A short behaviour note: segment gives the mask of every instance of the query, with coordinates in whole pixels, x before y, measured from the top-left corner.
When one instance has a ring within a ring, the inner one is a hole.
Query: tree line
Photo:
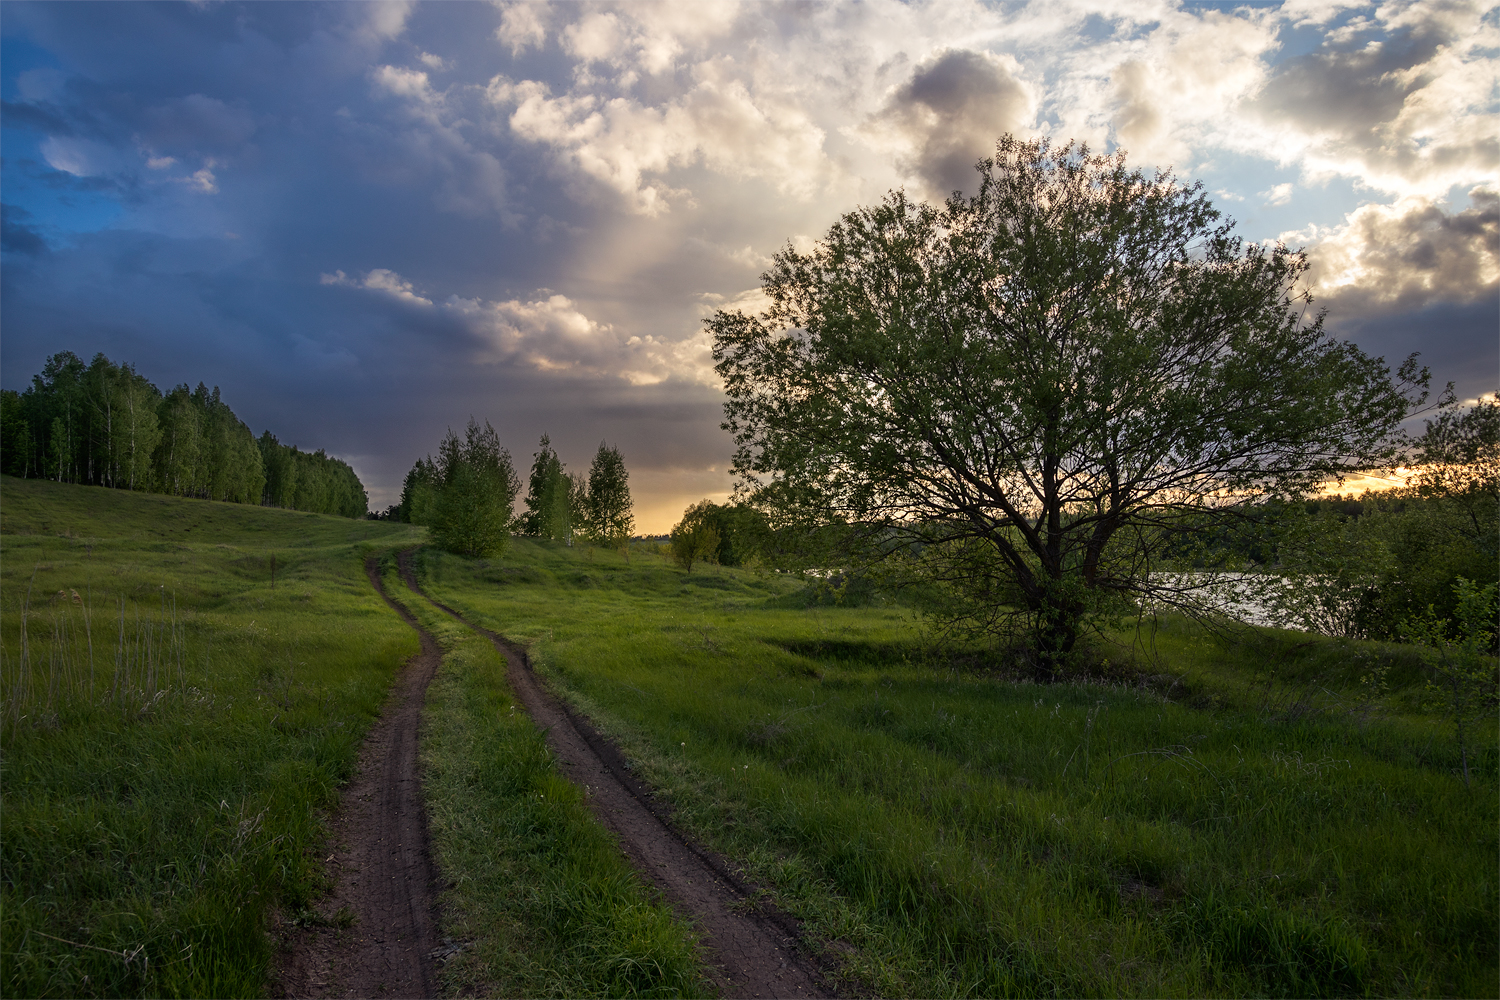
[[[350,465],[318,450],[309,453],[282,443],[268,430],[258,440],[222,399],[218,387],[178,385],[164,393],[129,363],[117,364],[99,352],[88,365],[70,350],[49,357],[26,391],[0,390],[0,471],[15,476],[277,507],[356,518],[366,516],[368,495]]]
[[[383,516],[431,528],[435,543],[446,550],[467,556],[497,556],[503,552],[512,533],[573,544],[577,540],[626,552],[634,529],[633,506],[624,458],[616,447],[601,442],[587,475],[568,471],[544,433],[533,459],[525,496],[521,498],[521,481],[510,455],[487,420],[482,427],[471,417],[462,439],[450,428],[434,456],[419,459],[405,477],[400,501]],[[525,513],[513,513],[516,499],[523,498]]]

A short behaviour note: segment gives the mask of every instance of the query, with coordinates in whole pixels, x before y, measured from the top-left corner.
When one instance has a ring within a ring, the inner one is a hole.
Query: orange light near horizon
[[[1358,494],[1367,491],[1379,492],[1402,488],[1421,471],[1417,468],[1399,467],[1383,475],[1368,473],[1347,476],[1342,483],[1335,481],[1326,481],[1315,496],[1332,496]]]

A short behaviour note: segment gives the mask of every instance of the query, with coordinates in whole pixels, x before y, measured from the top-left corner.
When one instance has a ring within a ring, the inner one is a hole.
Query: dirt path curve
[[[408,588],[451,616],[489,638],[507,661],[507,681],[562,763],[568,779],[585,788],[592,811],[618,836],[622,848],[639,872],[661,889],[674,906],[698,927],[709,953],[712,977],[722,996],[736,998],[833,997],[834,993],[810,959],[799,948],[800,935],[792,919],[760,902],[752,890],[732,874],[722,858],[690,843],[668,821],[667,811],[629,771],[623,756],[586,721],[544,690],[532,672],[522,650],[501,636],[465,620],[456,611],[432,599],[419,588],[407,551],[399,556],[400,571]]]
[[[421,652],[404,666],[360,752],[355,777],[345,790],[333,828],[333,853],[326,863],[335,888],[319,909],[332,925],[289,929],[274,988],[275,995],[291,997],[427,998],[437,995],[436,963],[430,954],[438,947],[435,870],[432,862],[417,759],[420,716],[427,687],[442,660],[439,646],[407,610],[389,598],[382,586],[376,556],[366,561],[366,572],[377,593],[420,634]],[[344,929],[337,926],[339,913],[353,913],[353,923]]]

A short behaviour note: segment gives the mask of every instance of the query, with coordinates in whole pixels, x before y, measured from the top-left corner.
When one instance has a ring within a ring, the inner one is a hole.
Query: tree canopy
[[[673,527],[670,537],[670,548],[673,558],[686,572],[690,572],[695,561],[718,562],[717,555],[723,540],[717,521],[718,507],[706,499],[688,507],[679,522]]]
[[[502,554],[509,542],[513,503],[521,486],[509,453],[500,443],[495,429],[486,421],[482,429],[471,416],[461,440],[450,428],[439,448],[438,458],[418,465],[430,475],[430,523],[436,543],[448,551],[469,556],[496,556]]]
[[[633,501],[630,493],[628,472],[619,449],[601,441],[590,468],[587,485],[588,530],[591,538],[606,546],[623,549],[628,557],[628,542],[634,531]]]
[[[1166,540],[1255,499],[1302,495],[1324,480],[1391,461],[1390,435],[1428,380],[1410,357],[1394,376],[1383,360],[1328,336],[1298,282],[1308,265],[1297,250],[1243,243],[1195,185],[1129,169],[1123,153],[1098,157],[1083,147],[1005,137],[981,164],[979,194],[933,207],[893,191],[880,205],[850,211],[809,250],[783,249],[761,281],[771,305],[758,315],[722,310],[706,321],[727,395],[725,428],[734,435],[740,494],[782,524],[845,525],[865,556],[901,563],[948,590],[947,621],[963,627],[1028,634],[1046,670],[1057,668],[1093,611],[1149,599],[1186,600],[1152,573],[1154,554]]]

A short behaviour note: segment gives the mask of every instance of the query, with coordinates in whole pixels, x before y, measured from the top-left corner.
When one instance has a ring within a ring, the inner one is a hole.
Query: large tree
[[[847,213],[810,251],[782,250],[762,280],[771,305],[759,315],[720,311],[707,321],[727,395],[725,426],[738,444],[733,466],[743,495],[785,523],[849,526],[845,536],[865,542],[864,553],[904,561],[950,591],[949,620],[988,630],[1028,633],[1045,672],[1067,658],[1092,611],[1157,597],[1180,599],[1151,568],[1161,543],[1251,500],[1303,493],[1324,480],[1384,461],[1387,440],[1427,378],[1410,357],[1394,378],[1384,362],[1327,335],[1297,282],[1308,266],[1301,252],[1241,242],[1196,185],[1128,169],[1124,158],[1006,137],[980,169],[980,192],[932,207],[893,191],[880,205]]]

